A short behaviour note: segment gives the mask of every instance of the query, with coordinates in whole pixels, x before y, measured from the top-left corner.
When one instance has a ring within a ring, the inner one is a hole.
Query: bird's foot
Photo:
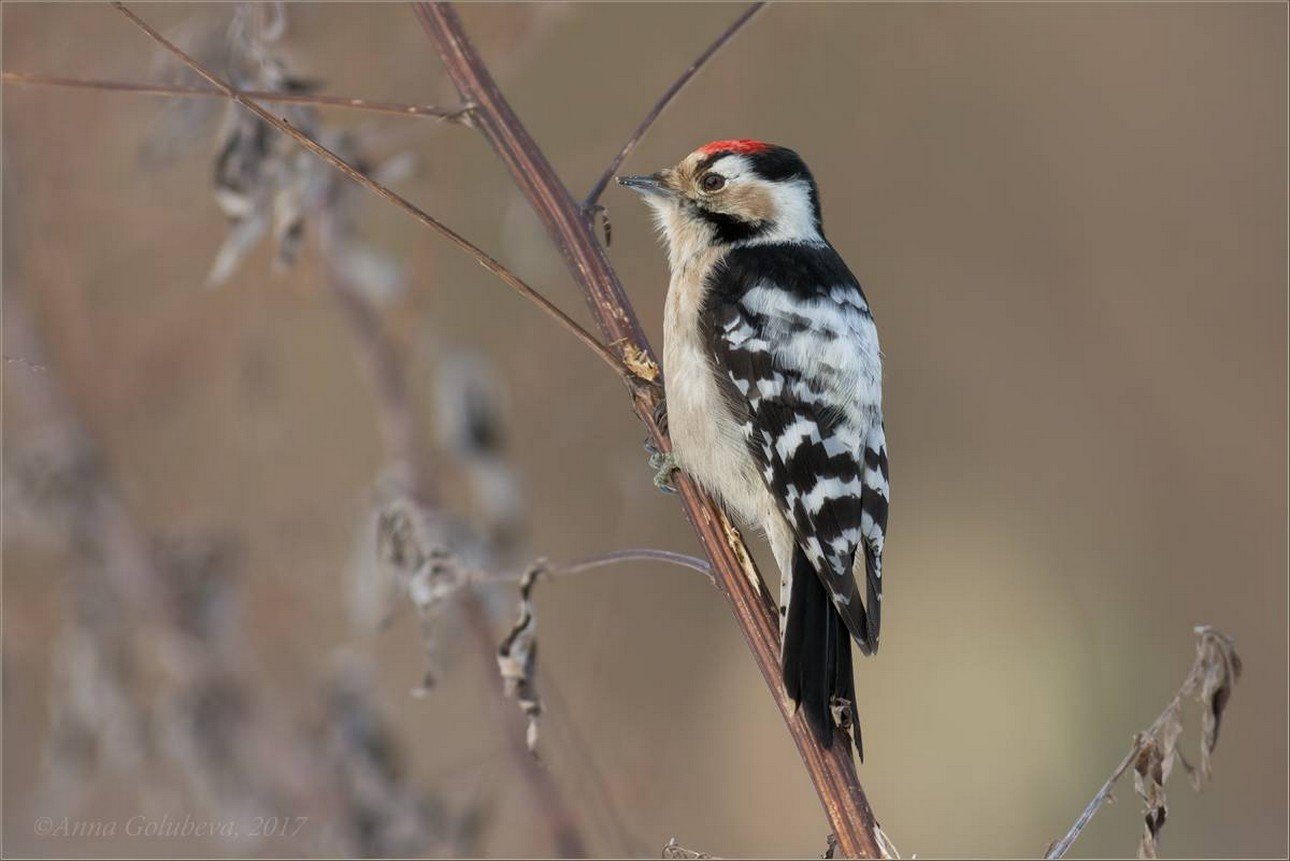
[[[654,470],[653,483],[658,489],[666,493],[676,494],[678,491],[672,481],[673,474],[679,471],[679,466],[672,452],[664,452],[654,451],[649,458],[649,466]]]
[[[657,488],[666,493],[678,493],[677,489],[672,482],[672,475],[680,469],[673,453],[661,451],[650,436],[644,440],[644,447],[650,455],[648,463],[651,469],[656,470],[652,480]],[[661,398],[653,410],[653,420],[665,436],[668,432],[668,418],[666,400]]]

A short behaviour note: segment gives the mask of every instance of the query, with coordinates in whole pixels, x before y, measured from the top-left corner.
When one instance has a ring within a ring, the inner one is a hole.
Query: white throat
[[[670,268],[673,273],[681,271],[712,249],[715,243],[714,231],[711,226],[698,219],[686,215],[680,205],[673,200],[664,198],[646,198],[654,217],[656,227],[664,239],[667,248]]]

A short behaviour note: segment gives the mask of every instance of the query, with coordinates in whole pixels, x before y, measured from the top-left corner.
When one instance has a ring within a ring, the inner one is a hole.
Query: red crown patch
[[[748,139],[730,139],[710,142],[699,148],[699,152],[709,155],[717,153],[752,154],[769,149],[770,145],[760,141]]]

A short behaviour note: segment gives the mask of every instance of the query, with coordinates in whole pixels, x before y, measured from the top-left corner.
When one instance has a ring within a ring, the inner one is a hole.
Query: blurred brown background
[[[828,234],[858,273],[881,322],[894,493],[884,650],[858,665],[867,758],[860,772],[884,827],[905,856],[1032,856],[1061,834],[1180,681],[1192,658],[1192,625],[1210,623],[1235,637],[1247,667],[1224,724],[1213,783],[1198,797],[1175,775],[1162,849],[1171,856],[1284,856],[1287,851],[1286,262],[1286,8],[1278,4],[786,5],[768,8],[684,92],[625,167],[652,171],[712,138],[758,137],[798,148],[820,180]],[[256,685],[306,714],[340,647],[367,654],[410,781],[459,805],[482,799],[488,812],[477,852],[542,856],[553,851],[486,712],[493,672],[446,639],[439,686],[425,700],[408,696],[425,668],[415,617],[407,611],[375,637],[356,634],[347,617],[347,572],[381,454],[371,402],[348,335],[307,248],[298,267],[276,276],[262,248],[218,291],[201,286],[227,227],[210,194],[214,129],[164,169],[139,159],[162,98],[4,85],[5,291],[20,287],[48,349],[48,372],[5,363],[5,460],[41,430],[24,420],[14,376],[45,373],[69,392],[143,530],[217,530],[237,542],[241,645]],[[816,855],[827,826],[788,737],[719,595],[693,572],[640,563],[540,586],[541,671],[561,692],[540,742],[544,761],[580,815],[594,854],[655,853],[669,838],[720,855]],[[526,554],[567,560],[628,546],[697,551],[677,503],[652,488],[637,425],[615,380],[588,354],[465,257],[374,198],[361,208],[365,235],[407,263],[412,285],[387,314],[412,354],[412,382],[428,422],[438,352],[467,347],[489,357],[508,391],[509,455],[530,503]],[[472,5],[462,15],[519,113],[576,194],[584,191],[657,95],[736,14],[734,5],[585,4],[556,7]],[[134,772],[94,774],[69,810],[41,791],[56,636],[71,607],[61,542],[7,515],[4,539],[4,848],[7,856],[277,854],[307,851],[306,844],[37,837],[35,819],[199,811],[179,794],[159,801]],[[398,189],[498,256],[583,321],[582,301],[536,221],[483,141],[463,127],[326,110],[326,124],[373,128],[419,163]],[[445,105],[453,96],[428,41],[405,5],[292,5],[282,46],[293,70],[339,95]],[[4,4],[4,70],[129,81],[155,80],[155,48],[106,5]],[[645,212],[625,191],[609,189],[614,261],[657,346],[667,273]],[[1075,856],[1131,854],[1139,833],[1138,802],[1127,781],[1076,847]],[[163,33],[229,17],[229,6],[139,5]],[[606,825],[605,794],[625,825]]]

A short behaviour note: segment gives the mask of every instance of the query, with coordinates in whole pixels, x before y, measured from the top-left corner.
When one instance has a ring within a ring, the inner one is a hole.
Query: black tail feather
[[[860,643],[863,654],[869,655],[877,652],[881,619],[881,558],[872,545],[867,542],[860,551],[864,553],[866,572],[867,589],[866,608],[867,634]]]
[[[845,700],[849,705],[847,716],[859,759],[863,762],[863,748],[856,696],[855,682],[851,644],[852,640],[840,616],[834,616],[837,620],[836,642],[839,650],[836,664],[833,687],[834,696]]]
[[[849,717],[858,752],[863,760],[855,690],[850,635],[845,624],[833,605],[827,590],[802,551],[794,549],[791,595],[782,657],[783,677],[787,692],[792,699],[805,709],[807,719],[817,739],[824,748],[831,747],[835,728],[832,705],[836,700],[849,702]]]

